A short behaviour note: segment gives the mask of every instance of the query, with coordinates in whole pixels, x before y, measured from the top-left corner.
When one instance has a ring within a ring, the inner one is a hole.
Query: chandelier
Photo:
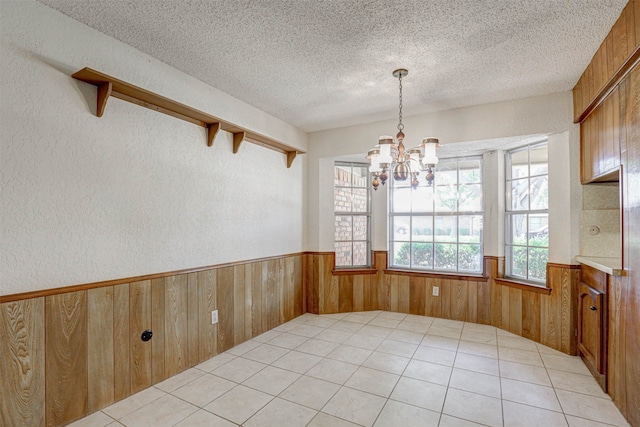
[[[372,176],[372,186],[376,191],[380,183],[385,184],[388,178],[388,174],[391,169],[393,178],[397,181],[404,181],[411,177],[411,185],[414,189],[418,187],[419,183],[418,179],[421,172],[426,172],[425,177],[428,186],[433,185],[434,175],[433,169],[438,162],[438,158],[436,154],[436,149],[439,145],[439,139],[431,137],[424,138],[419,146],[406,151],[403,141],[405,136],[403,132],[404,126],[402,122],[402,78],[408,76],[408,69],[398,69],[393,71],[393,76],[399,80],[399,115],[398,132],[396,136],[397,143],[395,143],[392,136],[380,136],[378,143],[373,149],[369,150],[366,158],[371,161],[369,170]]]

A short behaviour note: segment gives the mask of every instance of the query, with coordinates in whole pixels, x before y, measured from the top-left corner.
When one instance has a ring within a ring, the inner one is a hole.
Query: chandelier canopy
[[[438,158],[436,154],[436,149],[439,145],[439,139],[431,137],[424,138],[421,144],[414,148],[406,150],[403,142],[405,136],[403,132],[404,126],[402,122],[402,78],[408,76],[408,70],[404,69],[393,70],[393,76],[399,80],[399,122],[397,127],[398,131],[395,143],[392,136],[380,136],[377,145],[369,151],[366,158],[371,161],[369,170],[372,176],[372,186],[376,191],[380,183],[385,184],[388,178],[388,172],[392,170],[393,180],[404,181],[411,177],[411,184],[414,189],[419,185],[418,179],[421,172],[426,172],[425,177],[428,185],[433,185],[434,176],[433,169],[438,162]]]

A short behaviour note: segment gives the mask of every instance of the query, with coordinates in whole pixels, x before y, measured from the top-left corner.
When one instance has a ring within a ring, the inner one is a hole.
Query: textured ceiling
[[[404,80],[404,114],[408,115],[571,90],[628,0],[182,0],[38,0],[69,16],[142,51],[229,94],[307,131],[313,131],[397,117],[398,87],[390,72],[399,67],[409,68],[409,74]]]

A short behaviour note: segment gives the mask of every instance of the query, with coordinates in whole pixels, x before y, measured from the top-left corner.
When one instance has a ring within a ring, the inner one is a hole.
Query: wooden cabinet
[[[583,184],[594,182],[607,182],[619,180],[620,154],[620,93],[618,85],[604,100],[581,124],[581,179]]]
[[[607,388],[606,376],[607,372],[607,288],[608,278],[607,274],[588,266],[582,265],[581,270],[578,297],[578,351],[585,363],[605,392]]]

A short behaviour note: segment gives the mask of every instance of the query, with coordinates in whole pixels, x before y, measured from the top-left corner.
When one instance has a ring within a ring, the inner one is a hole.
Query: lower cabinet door
[[[600,374],[604,374],[603,321],[603,308],[604,294],[593,288],[581,282],[579,291],[578,332],[578,348],[588,364]]]

